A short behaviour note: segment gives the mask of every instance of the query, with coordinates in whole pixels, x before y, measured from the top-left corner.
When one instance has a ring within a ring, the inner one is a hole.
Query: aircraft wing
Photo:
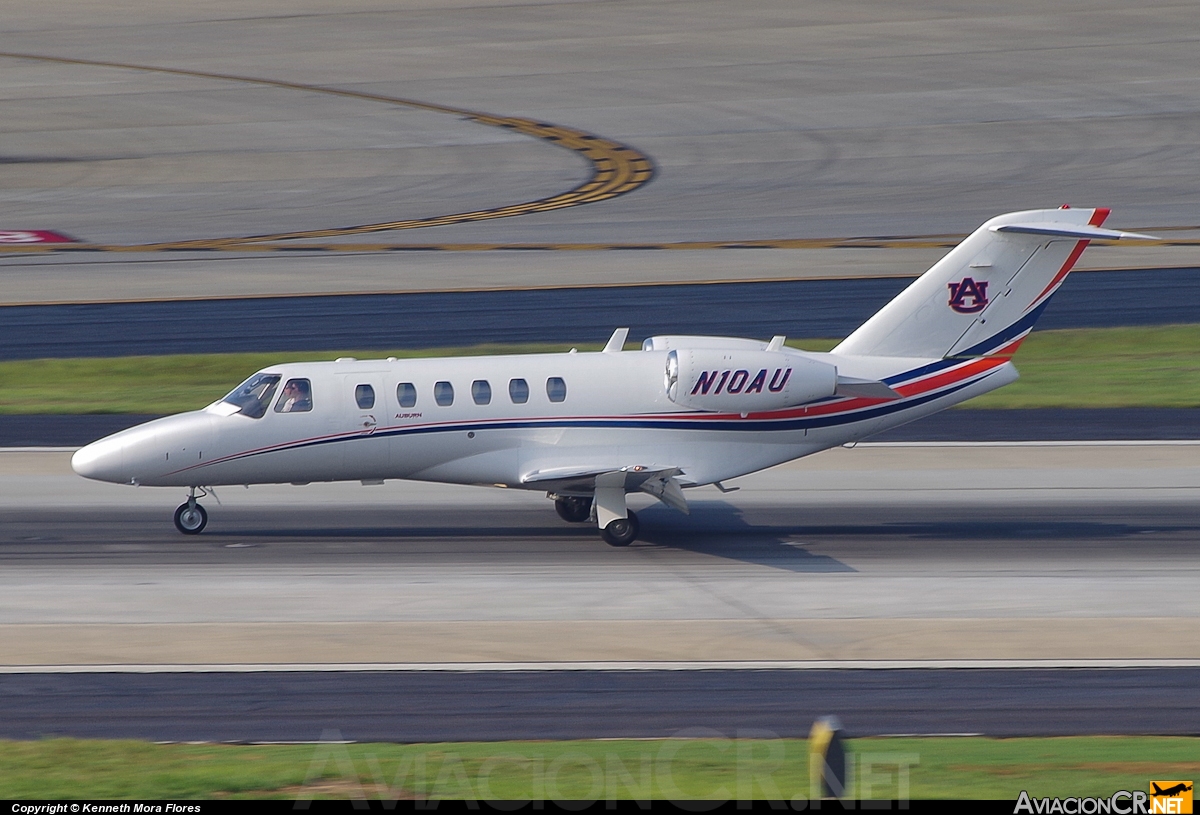
[[[684,473],[679,467],[637,464],[621,466],[555,467],[532,470],[521,477],[522,484],[544,486],[548,491],[565,494],[579,494],[594,495],[599,490],[621,489],[625,492],[640,491],[654,496],[665,504],[687,515],[689,511],[678,476]]]

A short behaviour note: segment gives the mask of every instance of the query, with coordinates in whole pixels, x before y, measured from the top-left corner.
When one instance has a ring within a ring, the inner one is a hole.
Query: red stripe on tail
[[[1031,303],[1027,310],[1056,288],[1072,269],[1075,264],[1088,245],[1090,241],[1084,240],[1078,242],[1076,246],[1062,267],[1051,281]],[[1110,214],[1110,208],[1097,208],[1089,220],[1089,225],[1100,227]]]

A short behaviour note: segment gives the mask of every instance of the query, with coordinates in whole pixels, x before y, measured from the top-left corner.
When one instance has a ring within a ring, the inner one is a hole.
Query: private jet
[[[687,490],[711,484],[725,491],[725,481],[909,423],[1015,381],[1012,357],[1091,240],[1154,239],[1101,227],[1109,210],[1063,208],[1002,214],[981,226],[827,354],[788,348],[782,335],[763,340],[713,336],[651,336],[636,350],[625,350],[628,328],[618,328],[601,351],[421,359],[337,360],[268,366],[207,407],[142,424],[84,446],[71,459],[75,472],[87,478],[127,485],[188,488],[187,499],[174,513],[179,532],[197,535],[209,519],[199,500],[216,486],[403,479],[545,491],[564,521],[595,524],[606,543],[623,547],[638,538],[638,517],[626,507],[629,493],[645,493],[686,514]]]

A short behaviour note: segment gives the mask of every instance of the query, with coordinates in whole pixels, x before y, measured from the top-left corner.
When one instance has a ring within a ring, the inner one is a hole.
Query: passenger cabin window
[[[525,404],[528,400],[530,391],[526,380],[518,378],[510,380],[509,385],[509,392],[511,401],[515,404]]]
[[[397,387],[397,399],[400,406],[406,408],[415,406],[417,399],[417,392],[415,386],[411,383],[400,383]]]
[[[311,388],[309,379],[289,379],[285,385],[282,393],[274,409],[276,413],[290,413],[307,412],[312,410]]]
[[[452,384],[447,381],[438,381],[434,387],[434,392],[435,402],[440,406],[449,406],[453,404],[454,398],[454,390]]]
[[[490,384],[485,380],[477,380],[472,383],[471,391],[474,402],[478,405],[486,405],[490,403],[491,399],[491,391]]]
[[[261,418],[265,413],[274,395],[281,376],[274,374],[265,374],[259,373],[251,377],[236,388],[223,398],[223,402],[237,406],[240,414],[256,419]]]
[[[357,404],[360,409],[365,410],[373,408],[375,401],[375,395],[373,387],[368,384],[358,384],[355,390],[355,396]]]
[[[547,379],[546,387],[548,399],[552,402],[563,402],[566,397],[566,385],[564,379],[557,377],[552,377]]]

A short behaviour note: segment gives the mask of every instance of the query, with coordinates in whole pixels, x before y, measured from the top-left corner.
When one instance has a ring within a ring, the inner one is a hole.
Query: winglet
[[[603,353],[618,353],[623,350],[629,331],[628,327],[616,328],[603,349]]]

